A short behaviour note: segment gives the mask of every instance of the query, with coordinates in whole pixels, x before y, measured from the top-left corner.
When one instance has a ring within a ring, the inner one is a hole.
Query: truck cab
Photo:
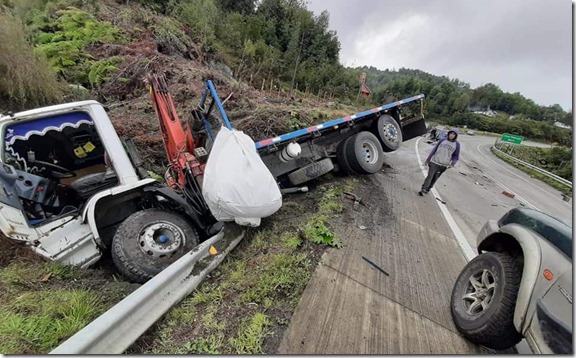
[[[94,235],[93,229],[96,225],[94,211],[95,205],[104,193],[123,192],[145,184],[149,179],[142,181],[131,162],[102,105],[95,101],[84,101],[41,108],[0,117],[0,160],[2,164],[0,171],[0,229],[9,238],[28,242],[36,252],[47,258],[84,267],[91,265],[100,258],[102,249],[105,245],[98,234]]]

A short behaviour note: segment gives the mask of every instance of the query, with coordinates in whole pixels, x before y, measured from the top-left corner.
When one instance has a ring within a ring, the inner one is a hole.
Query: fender
[[[529,322],[525,322],[529,307],[533,289],[536,283],[540,269],[542,259],[541,248],[538,240],[533,233],[529,231],[517,224],[509,224],[504,226],[500,227],[499,231],[486,238],[479,246],[479,250],[489,250],[493,247],[487,241],[492,237],[501,233],[511,236],[521,247],[523,253],[524,261],[522,279],[520,284],[514,316],[514,324],[518,332],[523,333],[524,329],[528,327]]]
[[[86,204],[82,214],[82,223],[88,223],[93,234],[96,240],[100,240],[100,236],[98,231],[96,222],[95,217],[95,209],[97,205],[98,201],[106,197],[121,194],[131,190],[147,186],[157,182],[156,180],[151,178],[141,180],[122,185],[117,186],[113,188],[106,190],[100,192],[91,197]]]
[[[151,185],[144,188],[144,191],[154,193],[165,198],[173,203],[177,204],[183,208],[185,213],[193,222],[196,227],[204,231],[206,230],[206,226],[201,221],[197,213],[193,211],[186,199],[177,193],[169,187],[165,185]]]

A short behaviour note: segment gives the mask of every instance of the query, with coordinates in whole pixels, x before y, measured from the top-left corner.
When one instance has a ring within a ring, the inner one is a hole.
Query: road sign
[[[512,134],[504,133],[500,139],[502,142],[506,142],[516,144],[521,144],[522,140],[523,142],[523,137],[521,136],[514,135]]]

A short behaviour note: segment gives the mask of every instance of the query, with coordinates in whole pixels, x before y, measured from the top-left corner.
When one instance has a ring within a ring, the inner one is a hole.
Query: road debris
[[[495,207],[499,205],[495,204],[492,204],[492,206],[496,206]]]
[[[366,226],[362,225],[358,225],[358,228],[361,230],[365,230],[368,228]]]
[[[386,271],[376,264],[367,258],[363,256],[362,257],[362,258],[374,267],[383,273],[387,276],[391,276]]]
[[[352,193],[346,192],[342,193],[350,199],[354,200],[353,208],[354,210],[358,210],[360,204],[364,206],[369,209],[371,208],[367,205],[367,204],[363,202],[361,198],[356,195]]]
[[[446,201],[439,199],[441,198],[436,197],[436,200],[440,201],[441,203],[446,204]]]
[[[462,172],[458,172],[462,175],[465,176],[467,176],[467,174]]]
[[[286,194],[298,193],[300,192],[305,193],[309,190],[307,186],[304,186],[302,187],[289,188],[281,189],[280,190],[283,195]]]
[[[476,181],[475,180],[475,185],[479,185],[480,184]]]
[[[507,191],[503,191],[502,194],[511,198],[515,198],[515,194],[513,193],[511,193]]]

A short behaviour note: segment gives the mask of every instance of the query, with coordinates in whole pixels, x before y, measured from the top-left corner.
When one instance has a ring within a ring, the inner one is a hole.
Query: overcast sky
[[[336,30],[341,43],[340,60],[346,66],[370,65],[383,70],[404,67],[422,70],[437,75],[444,75],[470,83],[473,89],[488,82],[494,83],[507,92],[518,92],[542,105],[560,104],[565,110],[572,109],[572,0],[307,0],[309,9],[318,15],[323,9],[330,12],[330,29]]]

